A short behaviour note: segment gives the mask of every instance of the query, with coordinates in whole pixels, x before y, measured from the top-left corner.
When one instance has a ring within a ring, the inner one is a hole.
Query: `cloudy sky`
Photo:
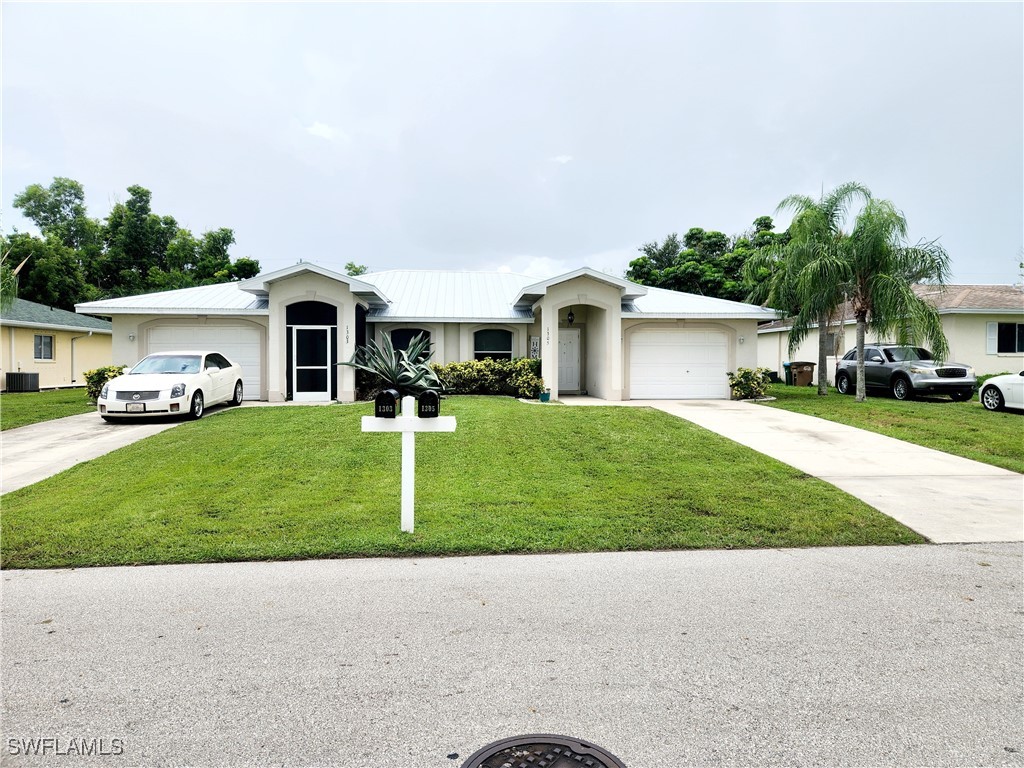
[[[3,231],[32,229],[10,203],[26,185],[66,175],[83,183],[91,216],[102,218],[132,183],[151,189],[154,209],[198,233],[225,225],[237,233],[233,255],[256,258],[269,270],[307,259],[337,270],[350,260],[377,270],[393,268],[503,269],[545,276],[587,265],[621,275],[641,244],[695,226],[737,234],[791,193],[812,195],[848,180],[859,181],[906,212],[913,240],[938,238],[952,256],[954,282],[1017,282],[1024,237],[1024,7],[1021,3],[493,4],[44,4],[5,2],[2,9]]]

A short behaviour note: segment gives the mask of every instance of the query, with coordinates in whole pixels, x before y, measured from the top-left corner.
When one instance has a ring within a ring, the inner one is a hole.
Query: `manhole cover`
[[[533,734],[504,739],[483,747],[464,762],[461,768],[566,768],[570,766],[590,768],[625,768],[625,764],[602,748],[592,744],[568,737],[548,734]]]

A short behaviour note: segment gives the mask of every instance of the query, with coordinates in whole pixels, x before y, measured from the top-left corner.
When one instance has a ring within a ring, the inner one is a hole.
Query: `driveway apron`
[[[785,463],[840,488],[937,543],[1014,542],[1024,541],[1024,475],[824,419],[745,402],[691,400],[687,401],[631,401],[628,405],[647,405],[686,420]],[[564,403],[583,405],[616,405],[591,398],[565,398]]]

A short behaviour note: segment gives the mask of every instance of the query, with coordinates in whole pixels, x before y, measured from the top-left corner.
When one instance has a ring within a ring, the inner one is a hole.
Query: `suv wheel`
[[[836,381],[836,387],[839,393],[844,395],[848,395],[853,393],[852,383],[848,374],[844,372],[840,372],[837,376]]]
[[[892,393],[895,399],[900,400],[909,400],[913,399],[913,388],[909,381],[905,377],[901,376],[893,379],[891,386]]]

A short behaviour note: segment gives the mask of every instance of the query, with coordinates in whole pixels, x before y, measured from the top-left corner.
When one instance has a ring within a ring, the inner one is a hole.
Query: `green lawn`
[[[1024,417],[1018,412],[987,412],[977,400],[955,403],[946,398],[938,397],[907,401],[899,401],[883,395],[871,396],[863,403],[857,403],[854,397],[841,395],[832,388],[826,397],[817,396],[817,387],[795,387],[777,384],[771,387],[768,394],[778,399],[761,404],[806,414],[872,431],[931,448],[1019,472],[1024,472]]]
[[[415,535],[400,534],[400,437],[396,434],[361,434],[359,417],[371,413],[370,405],[236,409],[180,426],[3,497],[1,565],[8,568],[390,555],[442,555],[478,553],[848,545],[919,543],[923,538],[841,491],[778,462],[667,414],[644,408],[576,408],[532,405],[505,398],[459,397],[446,400],[442,410],[459,418],[455,434],[417,435],[417,510]]]
[[[45,421],[88,412],[95,409],[95,404],[89,404],[84,388],[21,393],[0,393],[0,429],[5,430]]]

